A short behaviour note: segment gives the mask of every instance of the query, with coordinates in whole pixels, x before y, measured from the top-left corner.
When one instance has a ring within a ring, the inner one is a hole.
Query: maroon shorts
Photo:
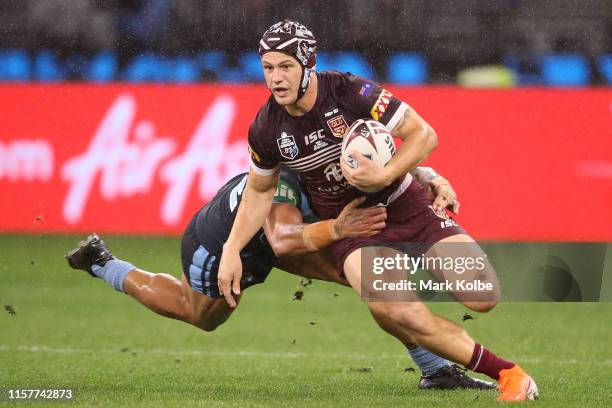
[[[466,233],[446,212],[438,213],[433,210],[431,200],[428,194],[418,182],[413,180],[409,188],[387,207],[387,214],[386,227],[378,234],[372,237],[351,237],[340,240],[331,245],[331,249],[338,271],[344,276],[344,261],[351,253],[359,248],[387,243],[404,243],[417,244],[419,252],[424,253],[435,243],[449,236]]]

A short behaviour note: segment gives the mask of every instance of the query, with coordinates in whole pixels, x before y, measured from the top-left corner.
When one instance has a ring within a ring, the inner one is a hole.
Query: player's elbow
[[[438,147],[438,139],[437,134],[434,129],[430,126],[426,124],[426,129],[425,133],[427,150],[428,154],[430,153]]]

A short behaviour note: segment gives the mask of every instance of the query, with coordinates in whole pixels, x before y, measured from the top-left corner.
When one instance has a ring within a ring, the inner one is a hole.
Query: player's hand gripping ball
[[[396,153],[396,149],[393,138],[390,131],[383,125],[375,120],[367,119],[359,119],[352,124],[345,134],[342,146],[342,153],[341,160],[348,164],[351,168],[355,169],[359,167],[358,162],[352,153],[357,152],[383,169],[386,165]],[[374,192],[381,189],[376,187],[368,188],[370,187],[356,185],[356,187],[365,192]]]

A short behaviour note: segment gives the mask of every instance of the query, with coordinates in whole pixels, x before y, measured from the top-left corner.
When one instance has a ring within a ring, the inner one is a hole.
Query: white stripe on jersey
[[[336,161],[336,162],[340,159],[341,155],[341,152],[337,152],[336,154],[328,156],[323,162],[314,164],[301,169],[301,171],[307,171],[315,169],[316,167]]]
[[[389,121],[385,126],[390,131],[392,131],[399,122],[404,114],[410,107],[409,105],[403,102],[401,104],[396,111]]]
[[[296,164],[295,162],[289,161],[281,163],[295,169],[299,171],[303,171],[310,170],[324,164],[328,163],[331,159],[335,158],[340,157],[341,153],[341,146],[337,144],[335,149],[329,150],[323,154],[317,154],[313,159],[307,162],[301,163]]]
[[[341,148],[341,144],[335,144],[330,146],[329,146],[319,150],[316,152],[308,156],[292,161],[293,164],[300,165],[304,165],[316,159],[317,159],[317,157],[322,155],[332,150],[335,150]]]

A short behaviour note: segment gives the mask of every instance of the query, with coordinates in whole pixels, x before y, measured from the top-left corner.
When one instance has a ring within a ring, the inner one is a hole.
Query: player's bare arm
[[[392,132],[393,137],[401,139],[402,144],[395,155],[384,168],[379,166],[366,158],[358,152],[349,152],[357,162],[357,168],[352,168],[342,160],[341,165],[344,176],[353,186],[370,190],[380,190],[387,186],[400,177],[413,170],[430,155],[437,146],[437,135],[433,129],[418,113],[405,104],[405,110],[400,120]]]
[[[248,178],[243,198],[239,206],[236,218],[229,236],[224,246],[219,268],[218,279],[219,287],[231,308],[236,307],[236,302],[232,294],[240,295],[240,281],[242,274],[242,263],[240,257],[240,252],[249,241],[263,225],[272,205],[272,200],[278,183],[279,171],[269,176],[260,175],[251,169]]]
[[[389,184],[394,180],[407,172],[414,170],[419,164],[425,160],[438,145],[437,135],[432,127],[414,110],[405,104],[406,108],[402,117],[398,123],[391,132],[393,137],[401,139],[403,142],[396,154],[386,166],[391,178],[388,182]]]

